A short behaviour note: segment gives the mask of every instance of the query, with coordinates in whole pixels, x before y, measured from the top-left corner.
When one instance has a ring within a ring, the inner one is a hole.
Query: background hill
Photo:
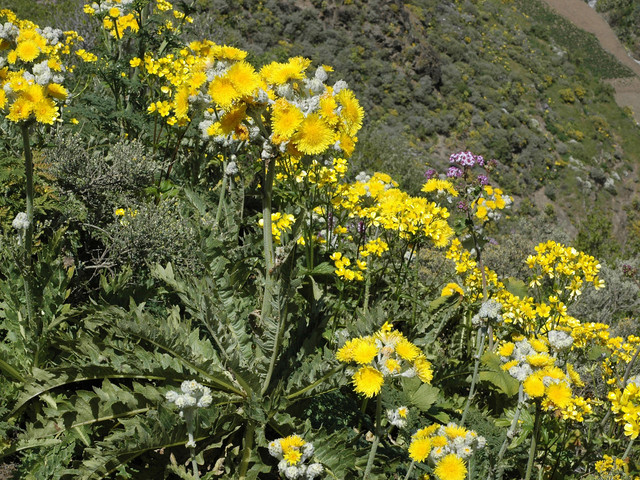
[[[266,1],[197,0],[193,5],[195,20],[188,37],[206,38],[247,49],[259,64],[300,54],[335,67],[335,72],[354,88],[366,111],[365,123],[354,158],[355,170],[380,170],[388,172],[405,188],[414,192],[420,187],[427,164],[442,168],[451,153],[465,148],[500,162],[495,180],[517,199],[513,219],[530,219],[537,225],[557,226],[564,240],[577,238],[590,253],[611,258],[615,254],[635,255],[638,250],[637,166],[640,158],[640,133],[630,111],[616,106],[612,88],[602,80],[634,75],[600,47],[595,37],[580,30],[536,0],[510,0],[460,1],[414,0],[410,1],[312,0],[290,2]],[[82,2],[66,1],[12,2],[10,7],[42,24],[54,23],[83,31],[89,45],[92,40],[82,13]],[[622,12],[620,2],[598,2],[610,16]]]

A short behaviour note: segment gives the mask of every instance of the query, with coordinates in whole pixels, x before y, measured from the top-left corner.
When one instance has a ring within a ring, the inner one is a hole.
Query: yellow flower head
[[[434,472],[435,476],[440,480],[464,480],[467,473],[467,469],[463,460],[457,454],[448,454],[437,463]]]
[[[360,393],[370,398],[378,394],[380,391],[384,382],[384,377],[382,373],[376,369],[369,366],[363,366],[353,376],[354,389],[356,393]]]
[[[325,121],[321,119],[319,115],[314,113],[307,116],[301,123],[297,133],[294,138],[295,145],[300,152],[311,155],[323,153],[335,140],[335,135],[333,129]]]
[[[412,460],[418,462],[422,462],[427,459],[431,451],[431,438],[416,438],[411,441],[409,448],[409,454]]]

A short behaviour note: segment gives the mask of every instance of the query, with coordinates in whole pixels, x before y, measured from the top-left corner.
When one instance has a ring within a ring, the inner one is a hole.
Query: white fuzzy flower
[[[333,87],[333,91],[334,95],[339,93],[341,90],[349,88],[347,82],[343,81],[344,80],[340,80],[336,82]]]
[[[295,466],[288,466],[284,472],[285,476],[289,479],[295,479],[299,478],[300,474],[300,470]]]
[[[12,226],[17,230],[26,230],[29,228],[30,224],[26,213],[24,212],[19,212],[16,216],[12,222]]]
[[[548,333],[549,344],[555,349],[560,350],[565,349],[570,347],[573,343],[573,339],[570,334],[564,331],[558,330],[553,330]]]
[[[306,472],[307,477],[311,480],[312,480],[316,477],[321,475],[323,472],[323,467],[321,464],[317,463],[312,463],[314,464],[309,465]]]
[[[278,458],[282,458],[283,451],[279,439],[278,439],[269,443],[268,448],[269,454],[274,457]]]

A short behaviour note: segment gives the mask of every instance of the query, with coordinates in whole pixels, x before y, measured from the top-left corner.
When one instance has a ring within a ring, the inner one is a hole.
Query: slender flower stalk
[[[484,347],[485,341],[487,334],[486,334],[484,326],[480,326],[478,330],[477,337],[477,342],[478,346],[477,351],[475,357],[474,369],[470,388],[468,396],[461,420],[460,422],[460,426],[464,426],[470,405],[475,394],[475,389],[478,377],[480,361]]]
[[[528,460],[525,477],[525,480],[530,480],[534,464],[540,427],[542,418],[542,411],[540,403],[536,403],[536,408],[534,424],[534,428],[532,434]]]
[[[26,191],[26,212],[28,225],[25,232],[24,249],[24,274],[25,294],[28,318],[31,324],[34,320],[33,294],[32,261],[32,251],[34,224],[34,193],[33,170],[33,158],[30,146],[29,130],[30,126],[30,122],[22,122],[21,128],[25,161]],[[40,331],[35,334],[39,335]]]
[[[378,395],[377,398],[376,408],[375,429],[375,434],[369,455],[366,467],[364,474],[363,479],[366,480],[371,472],[379,443],[381,434],[381,416],[382,406],[381,395]]]
[[[415,465],[415,461],[412,461],[410,465],[404,480],[409,480],[411,474]]]

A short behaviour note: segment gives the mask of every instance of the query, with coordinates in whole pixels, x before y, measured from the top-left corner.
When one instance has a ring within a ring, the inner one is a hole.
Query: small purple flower
[[[429,180],[435,177],[437,173],[436,170],[430,168],[425,172],[424,176]]]
[[[365,221],[359,221],[357,227],[357,231],[360,235],[364,235],[366,231],[366,226],[364,222]]]
[[[468,210],[468,206],[466,202],[462,201],[460,201],[459,203],[458,201],[457,207],[459,210],[466,211]]]
[[[493,238],[489,238],[488,243],[491,245],[498,245],[498,242]]]
[[[463,173],[461,169],[457,167],[453,166],[448,169],[447,173],[447,177],[451,178],[454,177],[462,177]]]
[[[489,180],[487,176],[483,174],[482,174],[477,177],[477,179],[479,184],[483,186],[487,185],[489,182]]]

